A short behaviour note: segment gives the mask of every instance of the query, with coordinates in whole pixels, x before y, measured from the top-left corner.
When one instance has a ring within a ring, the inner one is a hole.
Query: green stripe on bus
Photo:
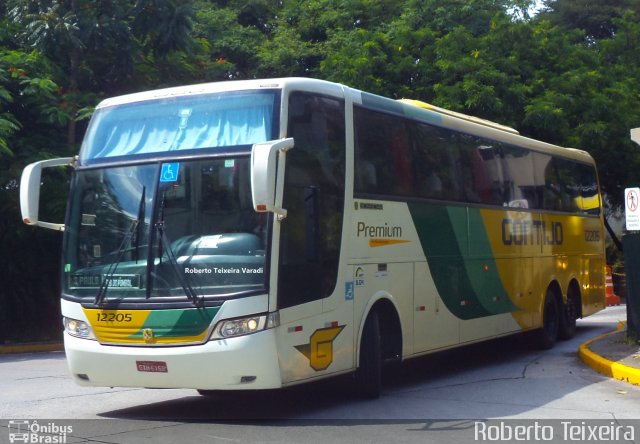
[[[469,208],[467,212],[469,224],[469,236],[474,244],[469,246],[474,256],[479,259],[466,261],[468,274],[480,302],[487,310],[493,314],[509,313],[518,310],[509,297],[504,287],[487,233],[487,228],[482,217],[480,209],[476,208]]]
[[[477,297],[469,279],[460,246],[466,244],[466,222],[465,209],[461,207],[454,207],[448,208],[444,205],[409,203],[409,209],[413,220],[436,287],[441,298],[449,310],[457,317],[461,319],[472,319],[491,315],[480,303]]]
[[[362,103],[365,107],[382,111],[390,112],[398,115],[402,115],[421,121],[441,125],[443,121],[442,115],[436,112],[432,111],[412,105],[405,104],[388,98],[364,92],[361,92]]]
[[[413,220],[437,290],[444,303],[451,312],[460,319],[473,319],[501,313],[507,313],[517,309],[508,298],[499,275],[490,245],[479,211],[462,207],[433,204],[409,203],[409,209]],[[479,228],[473,230],[474,246],[480,253],[477,258],[469,258],[469,233],[468,216],[470,224],[480,223]]]
[[[197,336],[207,329],[221,307],[210,307],[208,308],[178,309],[160,310],[155,310],[151,311],[144,324],[131,338],[142,338],[144,329],[149,328],[153,329],[154,336],[158,338],[173,338]]]
[[[391,112],[402,116],[404,107],[401,103],[381,96],[375,95],[370,93],[362,92],[361,94],[362,104],[368,108],[378,109],[379,110]]]

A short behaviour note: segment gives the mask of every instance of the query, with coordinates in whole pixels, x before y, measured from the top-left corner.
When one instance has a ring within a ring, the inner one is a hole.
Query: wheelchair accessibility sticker
[[[178,180],[178,176],[180,164],[178,163],[164,163],[161,170],[160,177],[160,182],[175,182]]]

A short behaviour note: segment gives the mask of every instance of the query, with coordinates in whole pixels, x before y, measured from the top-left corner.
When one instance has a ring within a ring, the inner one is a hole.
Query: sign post
[[[625,213],[626,231],[640,231],[640,187],[625,188]]]
[[[627,311],[627,337],[635,341],[640,340],[640,232],[628,232],[623,238],[623,247],[625,262],[626,286],[626,290],[627,299],[626,303]]]
[[[636,341],[640,340],[640,208],[640,187],[625,188],[625,217],[627,234],[623,237],[623,249],[625,261],[625,267],[627,290],[627,337],[632,340]],[[635,128],[630,131],[631,140],[640,145],[640,128]]]

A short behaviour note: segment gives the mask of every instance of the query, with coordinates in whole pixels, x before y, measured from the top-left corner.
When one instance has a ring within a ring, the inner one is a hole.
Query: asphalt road
[[[168,390],[85,388],[75,386],[67,372],[64,353],[56,352],[0,356],[0,443],[10,441],[8,421],[37,422],[40,427],[67,425],[74,431],[64,436],[65,442],[136,443],[211,442],[422,442],[473,442],[478,420],[501,418],[536,420],[558,420],[569,420],[578,425],[585,420],[617,425],[629,419],[640,419],[640,388],[601,376],[580,362],[576,352],[580,343],[614,329],[618,321],[626,319],[625,307],[611,307],[603,312],[579,322],[576,337],[547,351],[533,350],[522,337],[507,338],[408,361],[387,381],[382,398],[372,401],[360,400],[351,393],[351,378],[346,377],[284,390],[247,393],[228,393],[212,397],[202,397],[192,390]],[[640,421],[636,421],[636,441],[640,440]],[[53,427],[49,434],[59,438],[59,431]]]

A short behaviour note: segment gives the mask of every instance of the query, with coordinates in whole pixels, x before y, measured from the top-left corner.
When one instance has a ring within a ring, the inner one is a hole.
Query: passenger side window
[[[354,110],[355,134],[355,193],[416,198],[437,199],[511,208],[538,209],[576,213],[598,214],[600,206],[596,174],[593,166],[557,157],[489,139],[407,119],[397,116],[356,106]]]
[[[462,153],[462,166],[464,179],[466,200],[470,202],[476,202],[502,206],[509,201],[509,191],[505,186],[502,166],[502,150],[499,143],[468,135],[460,135],[459,140]]]
[[[553,158],[561,188],[561,209],[564,211],[583,214],[599,214],[599,197],[597,185],[597,181],[594,168],[588,165],[574,162],[565,159]]]
[[[355,108],[355,146],[356,150],[355,181],[355,192],[388,195],[410,195],[414,193],[414,155],[407,124],[397,117],[375,112],[360,108]]]
[[[596,215],[600,215],[600,196],[598,190],[596,171],[594,167],[586,164],[577,164],[577,172],[579,179],[579,185],[581,201],[579,211],[583,213]]]
[[[539,208],[537,188],[537,182],[535,177],[534,162],[534,153],[520,148],[508,145],[502,146],[502,167],[507,197],[506,206],[514,208]]]
[[[278,286],[278,307],[285,308],[330,296],[336,285],[342,230],[342,216],[344,211],[345,149],[344,102],[337,99],[306,93],[292,93],[289,102],[288,136],[294,138],[295,147],[287,153],[283,205],[288,212],[287,217],[282,224],[280,240],[280,268]]]
[[[453,200],[462,200],[463,196],[459,168],[460,161],[458,148],[451,141],[451,133],[444,129],[429,125],[417,124],[414,131],[415,142],[417,147],[416,162],[416,190],[417,196],[425,198]]]

